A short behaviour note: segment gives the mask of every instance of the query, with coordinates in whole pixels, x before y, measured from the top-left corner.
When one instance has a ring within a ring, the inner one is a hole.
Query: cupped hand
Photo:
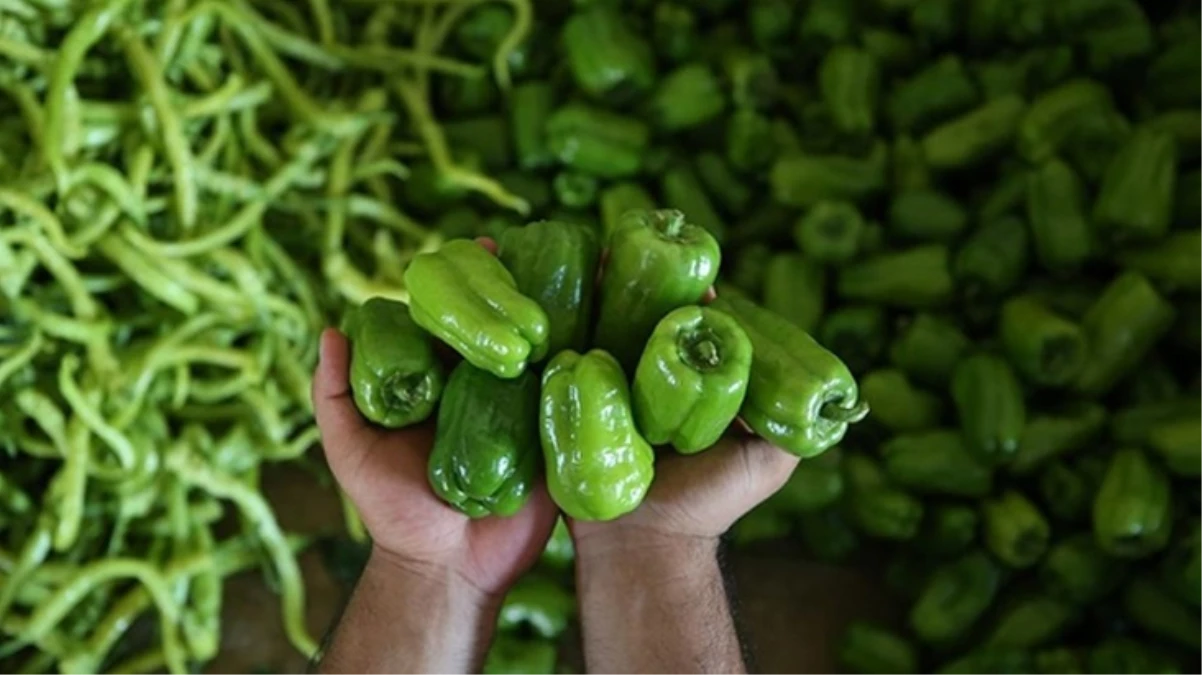
[[[434,422],[399,430],[387,430],[372,425],[360,415],[353,402],[348,377],[350,344],[338,330],[328,329],[321,335],[320,360],[313,383],[314,407],[327,461],[337,480],[357,508],[373,541],[373,555],[383,555],[396,563],[430,575],[453,575],[489,596],[499,596],[536,561],[550,535],[558,512],[541,482],[521,511],[512,517],[472,519],[437,498],[427,482],[427,464],[434,441]]]

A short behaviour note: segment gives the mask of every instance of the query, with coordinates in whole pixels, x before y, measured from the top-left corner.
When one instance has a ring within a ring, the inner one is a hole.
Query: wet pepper
[[[651,484],[654,472],[654,451],[635,427],[625,375],[616,360],[605,352],[595,350],[583,355],[568,349],[555,357],[544,372],[539,420],[549,493],[567,516],[580,520],[611,520],[635,509],[641,502]]]
[[[734,317],[750,337],[754,352],[747,398],[742,409],[743,419],[758,433],[792,454],[805,458],[821,454],[841,440],[850,424],[862,420],[868,413],[868,404],[859,398],[856,381],[841,360],[821,346],[808,334],[786,320],[746,299],[723,296],[709,306]]]
[[[706,449],[715,443],[735,418],[745,398],[752,361],[752,346],[749,337],[734,319],[714,309],[693,306],[674,310],[659,323],[647,344],[634,377],[633,394],[635,418],[647,441],[656,445],[670,443],[680,452],[690,454]]]
[[[360,413],[370,421],[388,428],[398,428],[421,422],[431,415],[442,393],[445,376],[442,368],[434,353],[430,338],[411,317],[409,307],[402,303],[382,298],[371,298],[361,306],[347,311],[341,327],[351,346],[350,379],[353,399]]]
[[[498,257],[513,276],[520,292],[538,303],[547,315],[549,323],[548,353],[555,354],[565,349],[582,349],[587,341],[600,248],[595,233],[590,229],[574,224],[556,221],[544,221],[507,229],[499,239]]]
[[[529,370],[515,379],[504,380],[463,361],[450,376],[440,407],[435,441],[428,465],[428,477],[433,489],[443,500],[473,518],[491,515],[509,516],[517,512],[525,503],[535,483],[539,470],[537,414],[539,383],[536,375]]]
[[[686,220],[682,212],[669,210],[641,210],[626,212],[610,240],[607,266],[601,285],[600,313],[595,334],[595,346],[611,353],[624,368],[633,371],[648,339],[661,319],[676,308],[697,303],[716,279],[721,258],[718,242],[705,229]]]
[[[438,251],[419,255],[411,263],[404,278],[410,293],[413,318],[417,324],[448,344],[475,366],[502,378],[513,378],[523,373],[530,362],[537,362],[547,355],[550,328],[547,315],[537,302],[519,293],[513,277],[497,258],[474,241],[456,240],[445,244]]]

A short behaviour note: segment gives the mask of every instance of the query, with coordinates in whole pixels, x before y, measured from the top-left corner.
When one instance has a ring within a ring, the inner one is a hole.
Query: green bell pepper
[[[1178,644],[1196,653],[1202,648],[1202,622],[1196,609],[1178,601],[1161,585],[1152,579],[1136,577],[1126,587],[1122,600],[1127,617],[1149,634]]]
[[[768,117],[752,109],[737,109],[729,116],[726,126],[726,139],[725,150],[726,158],[735,169],[744,173],[757,172],[771,164],[777,155],[778,148],[773,139],[773,123]]]
[[[539,421],[549,493],[567,516],[579,520],[612,520],[637,508],[650,486],[654,473],[654,452],[635,427],[626,378],[618,362],[607,353],[595,350],[583,355],[568,349],[552,359],[543,375],[541,407]]]
[[[734,259],[734,266],[725,276],[727,281],[739,291],[753,298],[760,298],[765,283],[769,261],[774,257],[772,250],[764,243],[754,243],[739,249]],[[724,292],[720,286],[719,293]]]
[[[1034,672],[1043,675],[1085,675],[1084,655],[1080,650],[1063,647],[1054,647],[1037,651],[1033,656]]]
[[[980,518],[976,510],[968,506],[956,504],[941,504],[932,509],[927,509],[927,514],[915,543],[923,553],[943,558],[962,555],[976,542]]]
[[[793,516],[814,512],[825,508],[837,502],[844,492],[844,481],[841,469],[841,457],[837,449],[833,449],[823,455],[801,463],[796,467],[785,484],[767,502],[782,513]]]
[[[1197,609],[1202,602],[1202,527],[1197,517],[1192,517],[1185,524],[1187,535],[1177,537],[1162,561],[1160,568],[1160,579],[1171,593],[1180,600],[1191,604]]]
[[[819,88],[826,108],[836,128],[843,133],[854,135],[869,134],[873,128],[880,77],[875,59],[868,52],[849,45],[837,45],[827,52],[820,65],[818,73]]]
[[[659,3],[655,6],[651,27],[652,43],[658,54],[670,62],[677,63],[685,61],[694,55],[699,46],[698,19],[692,8],[678,3]]]
[[[1039,385],[1056,387],[1070,384],[1085,365],[1088,352],[1085,336],[1079,326],[1051,311],[1032,296],[1019,296],[1010,299],[1002,307],[1000,322],[1001,339],[1010,361],[1027,379]]]
[[[1073,606],[1055,598],[1040,594],[1032,594],[1017,600],[1001,612],[984,639],[984,646],[989,647],[1004,647],[1024,649],[1040,646],[1056,638],[1067,629],[1077,617],[1077,612]]]
[[[871,674],[876,673],[905,674],[918,672],[918,655],[913,645],[893,632],[872,624],[860,621],[856,621],[849,625],[838,644],[838,660],[847,672]]]
[[[1180,419],[1171,421],[1149,432],[1147,446],[1158,456],[1169,471],[1176,475],[1188,478],[1196,478],[1202,475],[1202,421],[1196,416],[1191,419]]]
[[[752,360],[752,345],[749,337],[734,319],[714,309],[691,306],[677,309],[667,315],[657,326],[645,348],[634,377],[633,396],[635,419],[646,440],[654,445],[672,444],[679,452],[690,454],[702,451],[717,442],[738,414],[746,395]]]
[[[845,263],[855,257],[859,249],[864,228],[864,221],[857,208],[849,202],[837,201],[823,201],[814,205],[798,220],[794,230],[794,238],[800,249],[807,257],[816,261],[838,265]]]
[[[1148,556],[1167,546],[1172,527],[1171,489],[1168,478],[1138,449],[1121,449],[1112,455],[1093,505],[1093,526],[1096,539],[1100,547],[1112,555],[1125,558],[1136,558]]]
[[[550,675],[557,672],[556,665],[558,657],[557,645],[553,642],[540,640],[530,640],[503,634],[495,639],[489,649],[481,671],[486,675]]]
[[[1111,415],[1109,426],[1110,437],[1120,446],[1145,446],[1153,433],[1167,425],[1171,425],[1180,420],[1195,418],[1202,407],[1202,401],[1196,396],[1187,396],[1168,401],[1148,403],[1120,410]]]
[[[988,352],[979,352],[965,357],[955,366],[951,384],[951,394],[969,450],[983,461],[993,464],[1007,463],[1016,454],[1021,434],[1026,422],[1026,413],[1023,393],[1017,378],[1008,363],[999,357]]]
[[[650,45],[629,25],[619,9],[606,3],[592,3],[573,13],[563,25],[561,43],[564,47],[567,64],[579,88],[589,96],[618,103],[628,101],[651,89],[656,80],[654,55]]]
[[[557,201],[564,207],[571,209],[583,209],[591,206],[596,201],[599,188],[599,182],[597,178],[591,175],[569,170],[565,170],[556,174],[552,181],[552,187]]]
[[[863,372],[869,368],[883,351],[888,339],[887,314],[880,305],[846,304],[827,314],[824,318],[818,332],[819,342],[841,358],[853,373]]]
[[[940,398],[915,386],[901,370],[890,368],[871,371],[860,379],[860,394],[872,411],[872,421],[896,433],[921,431],[937,426],[940,420],[943,406]]]
[[[555,158],[548,147],[546,135],[546,125],[553,109],[554,97],[553,87],[548,81],[532,81],[516,85],[509,93],[509,109],[511,133],[519,167],[526,170],[534,170],[551,165]]]
[[[784,318],[808,333],[813,333],[823,313],[826,287],[826,270],[815,261],[800,253],[781,253],[774,256],[768,261],[764,274],[762,295],[764,307]]]
[[[1079,534],[1057,542],[1049,551],[1039,570],[1040,583],[1052,594],[1064,600],[1082,605],[1095,603],[1113,591],[1126,574],[1124,562],[1108,555],[1098,547],[1089,534]]]
[[[548,354],[549,319],[537,302],[521,294],[512,275],[499,260],[474,241],[454,240],[446,243],[437,251],[416,256],[405,273],[404,280],[410,294],[410,309],[417,324],[452,347],[473,365],[503,378],[513,378],[525,372],[528,363],[542,360]]]
[[[752,429],[786,451],[804,458],[820,455],[841,440],[850,424],[863,419],[868,413],[868,405],[858,398],[856,382],[844,364],[809,335],[786,320],[746,299],[723,296],[712,302],[711,307],[734,317],[750,337],[754,353],[747,397],[742,409],[742,417]]]
[[[548,119],[546,126],[547,145],[551,152],[564,165],[599,178],[610,179],[626,178],[637,174],[643,166],[650,140],[650,128],[642,120],[572,101],[555,110]]]
[[[648,116],[657,128],[670,132],[680,131],[702,125],[721,115],[726,105],[725,93],[717,75],[704,63],[694,62],[680,67],[664,76],[658,83],[648,103]]]
[[[501,379],[464,361],[454,369],[448,381],[439,412],[435,441],[428,462],[429,483],[440,498],[469,516],[479,518],[491,515],[509,516],[518,512],[525,503],[534,487],[539,470],[536,414],[539,396],[539,379],[533,372],[527,371],[513,379]]]
[[[542,221],[505,230],[498,241],[498,257],[515,279],[517,288],[522,294],[536,301],[546,314],[549,324],[548,353],[556,354],[565,349],[583,349],[589,337],[593,298],[600,255],[596,234],[591,229],[563,222]]]
[[[894,87],[889,97],[887,109],[894,128],[903,131],[919,131],[932,124],[969,109],[979,102],[980,96],[976,85],[959,57],[955,55],[947,55],[932,62],[926,68]]]
[[[1136,130],[1114,156],[1104,174],[1093,213],[1094,225],[1116,242],[1149,241],[1162,238],[1168,232],[1173,210],[1177,160],[1176,143],[1171,135],[1154,129],[1144,128]]]
[[[921,494],[967,497],[984,497],[992,491],[992,468],[978,461],[967,449],[960,434],[950,430],[931,431],[895,436],[880,447],[885,473],[893,482],[909,490]]]
[[[1197,293],[1202,287],[1202,256],[1196,255],[1197,251],[1202,250],[1202,231],[1194,230],[1172,233],[1163,239],[1149,245],[1119,253],[1118,259],[1123,268],[1142,274],[1170,290],[1182,290]]]
[[[837,286],[838,295],[842,298],[904,308],[928,308],[945,304],[952,298],[955,288],[950,269],[950,256],[947,246],[939,244],[927,244],[904,250],[886,253],[846,266],[839,271]]]
[[[1043,93],[1031,103],[1019,126],[1017,137],[1017,148],[1020,155],[1034,164],[1040,164],[1054,157],[1062,143],[1068,138],[1085,117],[1101,109],[1111,108],[1113,104],[1109,90],[1098,82],[1088,79],[1075,79],[1060,85]]]
[[[890,362],[919,382],[937,387],[946,387],[951,380],[956,365],[969,348],[971,343],[961,330],[952,322],[940,316],[920,312],[905,326],[891,346],[889,352]]]
[[[781,83],[771,58],[766,54],[745,48],[741,45],[727,49],[721,60],[723,73],[731,100],[737,108],[756,110],[768,110],[775,104],[780,94]]]
[[[669,208],[678,210],[686,215],[689,221],[707,230],[720,244],[725,241],[727,234],[727,227],[724,220],[718,212],[694,171],[686,163],[678,163],[663,173],[660,185],[665,205]]]
[[[516,631],[528,625],[540,638],[553,639],[561,636],[576,611],[576,600],[574,594],[555,581],[537,576],[526,576],[518,581],[506,595],[498,615],[497,628],[502,631]]]
[[[1029,567],[1037,562],[1047,550],[1050,537],[1050,526],[1038,509],[1022,494],[1013,490],[1008,490],[999,496],[986,500],[981,507],[984,526],[984,541],[991,552],[1006,565],[1017,568]]]
[[[986,555],[978,551],[970,553],[954,561],[940,565],[930,577],[910,611],[909,624],[914,633],[923,641],[935,645],[948,644],[969,631],[977,620],[992,603],[1001,583],[1001,569]]]
[[[1020,96],[1010,95],[989,101],[977,108],[949,121],[927,133],[920,141],[926,160],[932,168],[938,170],[956,169],[971,166],[991,157],[1010,144],[1026,109],[1026,104]]]
[[[911,136],[898,136],[894,141],[890,155],[891,167],[892,189],[896,192],[925,189],[930,188],[933,184],[933,179],[920,145]]]
[[[844,478],[847,488],[844,499],[844,505],[850,518],[861,532],[872,537],[897,541],[911,539],[916,536],[924,511],[922,503],[910,494],[892,486],[876,461],[863,454],[848,454],[843,461]]]
[[[1045,467],[1038,477],[1038,490],[1050,514],[1059,521],[1076,523],[1087,518],[1096,486],[1086,473],[1063,462],[1053,462]]]
[[[718,243],[710,233],[686,219],[684,214],[676,210],[627,211],[610,240],[607,265],[601,282],[600,311],[595,334],[595,346],[609,352],[625,367],[633,371],[654,328],[672,310],[699,302],[716,278],[721,259]]]
[[[551,535],[539,560],[542,565],[558,570],[565,570],[571,568],[575,558],[574,543],[569,529],[564,519],[560,516],[557,520]]]
[[[424,421],[432,414],[443,390],[445,375],[429,337],[411,317],[409,307],[402,303],[382,298],[371,298],[362,305],[348,310],[341,325],[350,345],[351,354],[349,376],[353,399],[359,412],[370,421],[388,428],[400,428]]]
[[[958,238],[968,225],[968,212],[956,200],[939,191],[929,188],[919,188],[902,191],[895,194],[890,205],[888,225],[888,231],[898,239],[922,242],[946,242]]]
[[[1097,404],[1077,401],[1068,404],[1057,410],[1039,414],[1029,419],[1020,436],[1017,453],[1005,469],[1015,476],[1029,474],[1049,461],[1082,448],[1096,439],[1105,427],[1108,410]]]
[[[1029,255],[1029,234],[1025,223],[1017,217],[1003,216],[984,223],[971,232],[956,251],[952,266],[953,275],[967,303],[987,302],[996,298],[1003,297],[1015,289],[1027,271]]]
[[[1027,180],[1026,199],[1027,213],[1037,258],[1043,268],[1053,273],[1070,275],[1076,272],[1087,262],[1094,250],[1094,233],[1084,208],[1084,189],[1073,170],[1063,161],[1053,159],[1029,171]]]
[[[1002,674],[1000,673],[1023,674],[1032,672],[1032,657],[1030,652],[1024,649],[1008,647],[984,647],[976,649],[945,665],[936,672],[940,675],[964,675],[982,673]]]
[[[620,225],[622,216],[629,211],[636,210],[651,210],[655,209],[655,203],[651,197],[639,184],[631,182],[621,182],[612,185],[603,190],[600,196],[600,205],[601,219],[604,231],[604,249]]]
[[[1169,330],[1174,319],[1174,309],[1153,287],[1145,278],[1133,272],[1126,272],[1112,281],[1082,319],[1082,327],[1089,341],[1090,353],[1086,364],[1076,380],[1075,389],[1086,395],[1096,397],[1106,393],[1124,376],[1128,374]]]
[[[819,560],[833,563],[845,560],[860,547],[860,538],[855,530],[848,522],[841,510],[836,508],[829,508],[820,511],[802,514],[798,518],[799,534],[806,549],[813,557]]]
[[[774,199],[786,206],[807,208],[823,201],[838,200],[859,202],[883,191],[887,185],[887,147],[882,143],[877,143],[868,157],[857,157],[833,154],[805,154],[791,153],[783,155],[773,164],[769,176],[769,182]]]
[[[741,177],[736,174],[731,166],[723,156],[715,152],[704,152],[697,157],[694,163],[695,172],[707,193],[730,215],[738,217],[745,215],[752,202],[753,196],[752,188]]]

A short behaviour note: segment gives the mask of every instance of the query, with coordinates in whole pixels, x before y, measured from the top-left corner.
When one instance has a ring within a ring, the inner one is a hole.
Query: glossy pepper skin
[[[996,497],[986,500],[981,507],[984,524],[984,541],[991,552],[1006,565],[1018,568],[1028,567],[1036,563],[1046,552],[1050,537],[1050,527],[1045,518],[1027,498],[1017,491],[1009,490]]]
[[[821,454],[841,440],[850,424],[863,419],[868,413],[868,405],[859,399],[855,380],[842,362],[796,326],[744,298],[720,297],[709,306],[734,317],[750,337],[754,353],[747,397],[742,409],[742,417],[754,431],[790,453],[806,458]]]
[[[563,518],[559,518],[545,547],[539,559],[539,564],[555,569],[561,570],[570,568],[575,558],[574,544],[569,530]]]
[[[636,210],[655,210],[655,202],[647,192],[639,184],[632,182],[619,182],[603,190],[600,196],[600,208],[603,231],[602,243],[607,245],[621,223],[622,216],[629,211]]]
[[[530,675],[551,674],[555,673],[558,654],[557,646],[554,642],[542,640],[530,640],[510,635],[502,634],[495,639],[487,654],[482,671],[486,675],[512,675],[523,674]]]
[[[456,240],[445,243],[438,251],[417,255],[403,276],[411,298],[410,308],[416,323],[452,347],[472,364],[502,378],[514,378],[524,372],[528,364],[546,357],[550,330],[547,315],[537,303],[519,292],[513,277],[500,261],[477,243],[467,240]]]
[[[1089,343],[1089,357],[1075,382],[1076,390],[1088,396],[1096,397],[1106,393],[1124,376],[1131,371],[1170,328],[1175,315],[1174,309],[1143,276],[1128,271],[1112,281],[1085,314],[1081,324]]]
[[[655,83],[655,64],[652,49],[642,37],[628,26],[623,16],[616,8],[603,4],[592,4],[573,13],[564,25],[562,33],[562,43],[566,51],[567,63],[580,89],[593,97],[620,103],[650,89]]]
[[[1025,402],[1020,385],[1012,369],[1006,361],[990,353],[980,352],[965,357],[955,366],[951,386],[951,393],[968,448],[981,460],[993,464],[1001,464],[1010,460],[1018,450],[1019,439],[1026,422]]]
[[[1011,363],[1031,382],[1046,386],[1062,386],[1071,383],[1086,363],[1089,348],[1080,326],[1054,313],[1032,296],[1018,296],[1010,299],[1003,305],[1000,320],[1001,339]]]
[[[1001,582],[1001,569],[984,553],[976,551],[938,567],[927,582],[909,614],[909,624],[914,633],[925,642],[933,644],[945,644],[966,633],[986,609],[992,604]]]
[[[708,231],[686,220],[681,212],[673,210],[627,211],[610,240],[607,266],[601,282],[600,309],[594,340],[597,347],[609,352],[626,368],[633,371],[648,339],[659,321],[675,308],[697,303],[716,278],[721,260],[719,245]]]
[[[574,224],[556,221],[542,221],[505,230],[498,242],[498,257],[513,276],[519,291],[539,304],[547,316],[549,324],[548,353],[556,354],[565,349],[583,349],[589,336],[596,276],[600,257],[600,246],[593,230]]]
[[[910,642],[890,631],[881,627],[857,620],[848,627],[838,645],[838,656],[840,664],[849,672],[870,674],[875,673],[905,674],[918,672],[918,658],[916,650]]]
[[[1095,538],[1100,547],[1111,555],[1124,558],[1137,558],[1144,557],[1162,549],[1167,545],[1172,526],[1171,491],[1168,479],[1140,450],[1122,449],[1113,454],[1095,498],[1093,508],[1093,522]]]
[[[433,489],[443,500],[475,519],[489,515],[510,516],[522,508],[534,486],[539,471],[537,411],[539,395],[539,378],[530,370],[513,379],[504,380],[463,361],[451,374],[441,403],[435,440],[428,464],[428,478]]]
[[[341,328],[350,343],[351,355],[349,377],[354,401],[359,412],[371,422],[389,428],[400,428],[425,420],[432,414],[443,390],[445,377],[443,369],[435,355],[430,337],[411,319],[409,307],[402,303],[382,298],[371,298],[362,305],[349,310],[344,317]]]
[[[646,440],[654,445],[672,444],[678,451],[687,454],[699,452],[713,445],[735,419],[746,395],[752,360],[752,346],[749,337],[734,319],[714,309],[691,306],[675,310],[660,321],[645,348],[634,377],[633,396],[635,419]]]
[[[595,350],[583,355],[568,349],[555,357],[544,371],[539,421],[549,492],[555,502],[567,516],[579,520],[611,520],[634,510],[642,501],[651,484],[654,472],[654,451],[636,429],[625,375],[616,360],[605,352]]]
[[[826,285],[826,271],[821,265],[802,254],[796,253],[782,253],[774,255],[768,262],[764,274],[762,295],[764,307],[789,320],[803,330],[813,333],[823,313]]]
[[[664,202],[667,207],[685,213],[689,222],[705,229],[720,243],[724,242],[727,236],[727,226],[692,168],[684,163],[678,163],[664,172],[660,184]]]

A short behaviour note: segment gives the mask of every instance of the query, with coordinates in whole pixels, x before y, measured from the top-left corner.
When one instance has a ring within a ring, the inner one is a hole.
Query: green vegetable
[[[841,44],[827,52],[819,70],[818,79],[824,103],[837,129],[847,134],[866,134],[873,129],[879,78],[875,59],[865,51]]]
[[[839,663],[850,673],[892,673],[901,674],[918,672],[918,658],[915,648],[903,638],[885,629],[863,622],[856,622],[848,626],[839,643],[838,652]]]
[[[1136,272],[1171,290],[1181,289],[1196,292],[1202,289],[1202,263],[1199,256],[1192,254],[1197,250],[1202,249],[1202,231],[1193,230],[1185,232],[1175,232],[1154,244],[1120,253],[1118,258],[1125,269]]]
[[[823,321],[818,334],[820,344],[826,346],[846,363],[852,372],[864,372],[883,351],[888,339],[887,316],[880,306],[847,304],[827,314]]]
[[[773,197],[783,205],[796,207],[808,207],[827,200],[844,200],[857,202],[882,191],[886,184],[885,150],[883,146],[877,146],[869,156],[864,158],[834,155],[788,154],[777,159],[770,170],[769,181]],[[732,163],[739,164],[732,156]]]
[[[735,318],[750,337],[754,354],[747,396],[741,412],[742,417],[752,429],[788,452],[806,458],[819,455],[840,441],[851,424],[862,420],[868,412],[867,404],[859,400],[855,380],[842,362],[816,342],[811,336],[787,321],[743,298],[721,296],[709,306]]]
[[[718,245],[713,236],[675,210],[627,211],[610,240],[607,266],[600,286],[600,307],[594,341],[598,347],[608,351],[632,371],[657,323],[676,308],[697,303],[716,278],[721,259]]]
[[[813,332],[822,314],[826,287],[826,272],[822,267],[802,254],[783,253],[772,257],[768,262],[764,274],[762,295],[764,307],[784,318],[803,330]]]
[[[725,153],[728,160],[736,170],[744,172],[758,171],[770,165],[776,157],[778,149],[773,140],[773,124],[769,118],[752,109],[738,109],[730,117],[727,123]]]
[[[411,295],[410,310],[417,324],[451,346],[473,365],[503,378],[514,378],[524,372],[528,363],[540,361],[547,354],[549,331],[548,316],[537,303],[519,292],[513,277],[497,259],[473,241],[457,240],[446,243],[437,251],[416,256],[404,274]]]
[[[1084,211],[1082,186],[1070,167],[1062,161],[1052,160],[1028,173],[1026,197],[1027,209],[1036,256],[1043,268],[1054,273],[1072,273],[1080,269],[1093,253],[1094,239],[1093,231]]]
[[[1169,471],[1177,475],[1195,478],[1202,474],[1202,422],[1196,417],[1192,419],[1180,419],[1169,422],[1151,431],[1148,436],[1147,446],[1159,457]]]
[[[1001,338],[1010,361],[1028,380],[1043,386],[1063,386],[1071,383],[1085,365],[1088,349],[1085,336],[1077,325],[1057,315],[1030,296],[1017,296],[1003,304],[1000,321]]]
[[[843,474],[840,470],[841,456],[837,450],[833,450],[819,457],[801,463],[796,467],[786,483],[769,500],[770,506],[790,515],[797,515],[815,512],[835,504],[844,492]]]
[[[984,647],[972,651],[944,666],[937,672],[943,675],[950,675],[976,673],[1010,673],[1019,674],[1031,672],[1031,656],[1028,650],[1008,647]]]
[[[994,155],[1011,142],[1026,109],[1026,103],[1018,96],[1004,96],[990,101],[977,108],[934,129],[921,139],[920,144],[929,165],[935,170],[956,169],[976,164]]]
[[[1128,585],[1123,594],[1123,605],[1129,618],[1149,634],[1174,642],[1193,651],[1202,650],[1202,626],[1196,609],[1179,602],[1160,585],[1151,579],[1136,578]]]
[[[1112,281],[1089,309],[1082,320],[1081,326],[1089,343],[1089,358],[1075,382],[1075,388],[1083,394],[1097,396],[1109,391],[1119,379],[1128,373],[1168,330],[1173,320],[1174,310],[1156,291],[1144,277],[1128,271]]]
[[[541,81],[533,81],[518,85],[509,94],[509,112],[513,143],[519,166],[524,169],[538,169],[549,165],[555,160],[547,144],[546,125],[553,109],[554,91],[550,83]]]
[[[539,422],[549,493],[565,515],[578,520],[612,520],[637,508],[652,483],[654,452],[635,427],[628,386],[620,365],[611,355],[595,350],[583,355],[567,349],[552,360],[543,375]]]
[[[915,493],[969,497],[985,497],[992,490],[992,469],[980,462],[968,451],[958,432],[949,429],[895,436],[880,448],[885,473],[894,483]]]
[[[959,57],[948,55],[932,62],[928,66],[894,88],[889,98],[887,108],[894,127],[902,131],[917,131],[971,108],[978,102],[980,97],[976,86]]]
[[[878,303],[898,307],[919,309],[939,306],[950,299],[954,290],[954,282],[951,275],[948,247],[937,244],[928,244],[900,251],[883,254],[841,268],[838,276],[837,291],[840,296],[849,300]]]
[[[584,208],[590,206],[595,202],[599,188],[599,181],[592,175],[570,171],[564,171],[557,174],[553,180],[552,186],[559,203],[568,208]]]
[[[970,347],[969,340],[956,325],[939,316],[920,312],[902,330],[890,348],[889,354],[891,363],[918,381],[934,386],[945,386],[951,381],[954,368]]]
[[[984,526],[984,541],[991,552],[1004,563],[1012,567],[1020,568],[1032,566],[1045,554],[1049,543],[1050,531],[1049,525],[1037,508],[1019,492],[1007,491],[998,497],[986,500],[981,507]]]
[[[895,196],[890,206],[888,226],[890,233],[901,239],[921,241],[948,241],[957,238],[968,224],[968,214],[955,200],[937,191],[930,189],[914,189],[901,192]]]
[[[557,648],[553,642],[530,640],[508,635],[500,635],[494,640],[487,654],[482,670],[485,675],[536,674],[552,674],[556,672]]]
[[[1140,450],[1125,449],[1114,452],[1111,458],[1093,504],[1093,530],[1099,546],[1109,554],[1119,557],[1130,558],[1144,557],[1162,549],[1167,545],[1171,530],[1171,488],[1167,477]]]
[[[442,367],[436,359],[429,336],[414,322],[406,305],[382,298],[372,298],[362,305],[348,310],[341,326],[351,345],[350,384],[357,409],[370,421],[389,428],[398,428],[424,421],[432,414],[442,393],[445,376]]]
[[[859,536],[838,509],[829,509],[821,511],[804,514],[799,518],[800,535],[810,553],[820,560],[831,562],[843,561],[859,548],[860,541]]]
[[[972,552],[956,560],[937,567],[910,610],[909,626],[920,639],[930,644],[946,644],[966,633],[992,603],[1001,583],[1001,570],[988,556],[980,552]]]
[[[916,537],[924,512],[923,504],[910,494],[891,486],[881,468],[875,461],[864,455],[852,454],[844,457],[843,466],[847,488],[844,498],[844,504],[849,517],[864,534],[876,538],[890,540],[907,540]]]
[[[573,13],[563,26],[562,37],[567,63],[578,87],[591,97],[620,102],[629,100],[651,88],[656,78],[654,58],[651,48],[643,38],[630,28],[617,8],[604,3],[593,3]]]
[[[941,557],[959,556],[967,551],[976,541],[979,524],[979,518],[976,510],[967,506],[953,504],[940,506],[927,510],[923,525],[918,538],[918,543],[922,550],[930,554]]]
[[[858,209],[852,203],[837,201],[823,201],[814,205],[798,220],[794,230],[794,238],[798,246],[807,257],[816,261],[838,265],[845,263],[854,258],[859,250],[864,228],[864,222]]]
[[[1043,501],[1051,515],[1058,520],[1068,522],[1077,522],[1087,517],[1096,485],[1081,471],[1062,462],[1053,462],[1042,471],[1038,478],[1039,491]]]
[[[635,174],[641,169],[650,136],[650,130],[642,121],[579,103],[569,103],[554,111],[548,119],[546,126],[547,147],[562,164],[584,173],[607,179],[625,178]]]
[[[528,371],[511,380],[501,379],[464,361],[453,371],[448,381],[439,412],[436,437],[428,464],[429,481],[436,494],[446,502],[475,519],[491,515],[510,516],[520,510],[533,490],[538,471],[536,411],[538,407],[539,377]]]
[[[664,202],[668,208],[680,210],[690,222],[700,226],[710,233],[717,242],[721,243],[726,239],[727,231],[726,225],[694,172],[687,165],[681,164],[669,169],[662,177],[661,186]]]
[[[503,631],[512,631],[528,625],[540,638],[553,639],[562,634],[576,611],[576,602],[572,594],[557,583],[543,577],[527,576],[517,582],[506,595],[500,610],[497,627]]]
[[[600,205],[601,217],[604,229],[604,245],[608,243],[621,222],[621,218],[626,212],[634,210],[651,210],[655,208],[655,203],[643,188],[635,183],[622,182],[614,184],[603,190],[600,196]]]
[[[1016,217],[1003,216],[985,222],[970,233],[955,253],[952,264],[953,275],[966,301],[976,303],[1003,296],[1015,289],[1027,270],[1029,257],[1029,236],[1026,224]]]
[[[1036,414],[1029,418],[1019,439],[1018,451],[1006,468],[1008,472],[1018,475],[1027,474],[1053,459],[1086,447],[1102,432],[1106,424],[1107,412],[1101,405],[1085,402],[1073,402],[1058,410]]]
[[[1019,154],[1032,163],[1041,164],[1053,158],[1061,145],[1087,116],[1112,106],[1110,92],[1098,82],[1088,79],[1075,79],[1046,92],[1034,99],[1022,119],[1018,131],[1017,147]]]
[[[698,307],[683,307],[668,314],[656,327],[644,350],[634,377],[633,394],[635,419],[646,440],[654,445],[672,444],[678,451],[688,454],[699,452],[713,445],[735,419],[746,395],[752,360],[752,345],[747,335],[734,319],[716,310]]]
[[[742,181],[722,155],[715,152],[707,152],[698,156],[695,163],[696,173],[706,191],[727,212],[736,216],[741,216],[749,209],[753,195],[751,188]]]
[[[649,103],[649,115],[656,127],[670,132],[687,129],[704,124],[722,113],[726,104],[725,96],[717,77],[707,65],[694,63],[679,68],[668,74],[658,83]]]
[[[1125,572],[1123,562],[1104,553],[1088,534],[1081,534],[1063,540],[1052,546],[1042,563],[1039,573],[1042,584],[1055,596],[1077,604],[1094,603],[1114,590]]]
[[[1093,212],[1094,225],[1103,233],[1116,242],[1146,241],[1161,238],[1167,233],[1173,210],[1177,155],[1174,139],[1166,133],[1148,128],[1136,130],[1114,156],[1104,174]]]
[[[901,370],[891,368],[872,371],[861,377],[859,384],[861,396],[871,408],[873,421],[897,433],[921,431],[937,426],[941,418],[943,405],[940,398],[914,385]]]
[[[1042,645],[1056,638],[1067,629],[1076,617],[1074,606],[1048,596],[1035,594],[1017,600],[1000,615],[985,639],[984,644],[988,647],[1030,648]]]
[[[1021,388],[1013,371],[1006,361],[992,354],[979,352],[962,358],[954,368],[951,385],[951,394],[969,450],[982,460],[992,464],[1008,463],[1018,450],[1019,439],[1026,422],[1026,411]]]
[[[1168,656],[1158,649],[1129,638],[1116,637],[1105,640],[1091,649],[1088,654],[1088,673],[1099,673],[1133,674],[1141,673],[1177,673],[1181,672]]]

